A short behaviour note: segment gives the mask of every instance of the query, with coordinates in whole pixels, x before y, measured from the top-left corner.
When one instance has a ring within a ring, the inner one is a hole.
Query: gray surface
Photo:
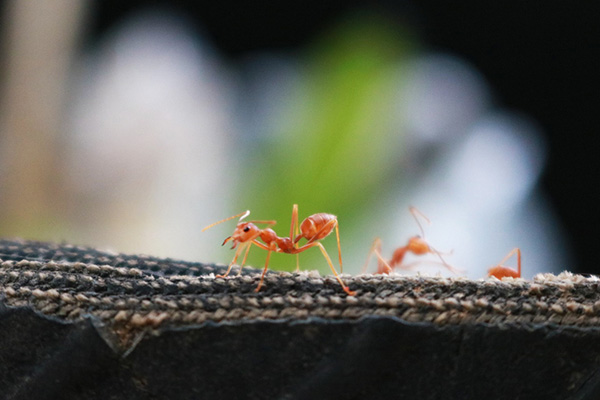
[[[355,399],[376,398],[517,399],[568,399],[597,398],[598,370],[600,366],[600,295],[598,279],[565,274],[540,276],[533,280],[477,281],[424,277],[344,276],[344,280],[358,296],[348,298],[334,278],[308,274],[270,273],[262,292],[254,293],[259,273],[251,268],[240,278],[216,279],[210,273],[222,271],[224,266],[103,253],[92,249],[64,245],[0,240],[0,349],[0,398],[174,399],[179,398],[320,398]]]

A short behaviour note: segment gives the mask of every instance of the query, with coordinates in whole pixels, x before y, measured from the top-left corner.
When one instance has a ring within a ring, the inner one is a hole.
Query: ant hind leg
[[[338,250],[339,261],[340,269],[340,273],[343,273],[343,266],[342,259],[340,242],[339,227],[339,223],[336,218],[335,228],[336,230],[336,235]]]
[[[343,289],[348,295],[353,296],[357,293],[356,292],[349,289],[349,287],[344,284],[334,267],[331,260],[326,251],[324,247],[320,242],[317,242],[313,244],[319,246],[320,249],[328,264],[329,264],[330,268],[334,274],[335,277],[342,287]]]

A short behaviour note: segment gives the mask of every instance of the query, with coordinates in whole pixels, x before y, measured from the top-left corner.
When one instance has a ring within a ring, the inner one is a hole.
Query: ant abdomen
[[[336,224],[331,221],[337,221],[337,217],[335,215],[324,213],[319,213],[307,217],[300,225],[301,236],[309,240],[320,240],[328,236],[332,231]],[[329,227],[327,229],[323,229],[328,223]]]

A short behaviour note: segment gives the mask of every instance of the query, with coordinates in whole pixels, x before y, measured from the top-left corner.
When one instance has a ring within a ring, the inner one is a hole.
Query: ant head
[[[239,222],[236,227],[233,234],[224,240],[223,245],[229,241],[233,241],[232,249],[236,247],[238,243],[245,243],[250,241],[254,239],[260,235],[260,229],[256,225],[251,222]]]
[[[430,246],[428,244],[422,237],[418,236],[413,236],[415,237],[410,238],[408,242],[407,246],[410,252],[417,255],[422,255],[431,252]]]

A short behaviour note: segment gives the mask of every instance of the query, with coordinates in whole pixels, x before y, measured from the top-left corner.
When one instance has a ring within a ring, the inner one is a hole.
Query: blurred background
[[[201,233],[201,227],[248,209],[253,219],[277,219],[276,232],[288,235],[293,203],[299,204],[300,220],[320,211],[338,215],[345,272],[359,273],[375,236],[382,238],[384,258],[421,231],[407,209],[413,204],[432,221],[424,226],[426,239],[439,251],[452,252],[447,261],[477,279],[515,247],[523,249],[524,276],[564,270],[598,273],[596,238],[600,237],[598,175],[598,115],[596,111],[599,25],[590,5],[551,1],[538,5],[509,2],[374,1],[275,3],[258,2],[197,4],[190,1],[0,1],[0,236],[68,242],[128,253],[143,253],[197,261],[229,263],[234,252],[219,245],[236,227],[233,220]],[[301,267],[329,271],[320,251],[313,249],[300,255]],[[407,262],[426,260],[409,272],[449,274],[431,257],[407,257]],[[295,257],[275,254],[270,265],[277,269],[293,269]],[[248,264],[262,266],[267,254],[258,248],[252,250]],[[334,260],[337,251],[334,234],[323,242]]]

